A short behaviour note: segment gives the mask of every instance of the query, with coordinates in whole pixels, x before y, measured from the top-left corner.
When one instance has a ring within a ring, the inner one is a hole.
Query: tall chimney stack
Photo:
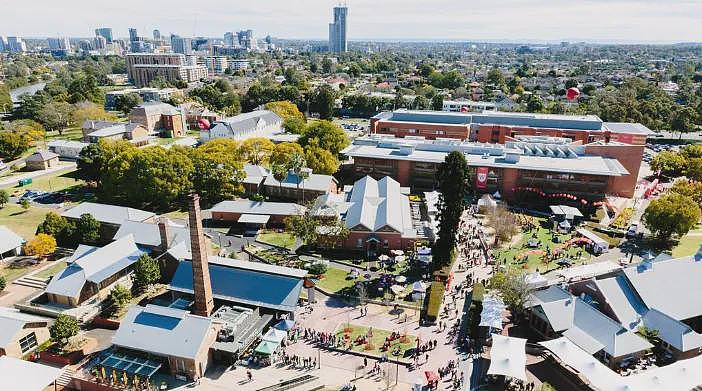
[[[194,305],[193,314],[207,317],[212,313],[214,305],[211,283],[208,265],[208,251],[203,230],[198,194],[191,194],[189,202],[189,220],[192,260],[193,282],[194,297],[195,301]]]
[[[168,224],[167,218],[161,216],[158,220],[158,225],[160,240],[160,247],[161,251],[166,252],[170,247],[169,229]]]

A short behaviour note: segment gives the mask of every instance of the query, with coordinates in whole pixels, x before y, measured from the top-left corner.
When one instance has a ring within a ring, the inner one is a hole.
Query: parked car
[[[627,230],[626,235],[627,238],[632,238],[636,236],[637,234],[639,223],[637,222],[633,222],[633,224],[632,222]]]

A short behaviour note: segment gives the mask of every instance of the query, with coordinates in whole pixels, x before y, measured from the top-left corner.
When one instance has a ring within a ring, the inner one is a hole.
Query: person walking
[[[247,377],[249,382],[251,382],[253,379],[252,372],[249,370],[247,370]]]

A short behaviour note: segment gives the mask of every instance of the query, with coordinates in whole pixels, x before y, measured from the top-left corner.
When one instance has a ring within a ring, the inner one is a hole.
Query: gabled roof
[[[270,171],[263,166],[257,165],[245,164],[243,168],[246,175],[243,181],[245,183],[260,185],[266,177],[270,175]]]
[[[102,223],[121,225],[125,220],[138,221],[144,221],[155,216],[155,213],[132,208],[106,204],[93,203],[89,202],[84,202],[62,213],[63,217],[78,219],[84,214],[91,214],[97,220]]]
[[[687,325],[655,309],[650,309],[643,318],[643,323],[648,329],[657,330],[660,339],[666,342],[678,350],[684,352],[702,347],[702,334],[697,333]]]
[[[74,262],[69,265],[62,271],[52,278],[45,291],[48,293],[77,298],[86,282],[100,283],[111,276],[135,263],[143,253],[137,247],[132,235],[127,235],[101,248],[89,247],[83,247],[81,251],[82,256],[74,258]]]
[[[369,176],[365,176],[354,183],[353,188],[348,196],[348,200],[350,204],[346,213],[345,222],[346,226],[351,229],[362,227],[370,231],[376,231],[386,227],[402,234],[411,234],[413,230],[411,211],[408,197],[402,193],[401,185],[390,177],[383,177],[379,182]]]
[[[213,323],[210,318],[193,315],[184,310],[153,305],[147,305],[146,307],[136,306],[131,307],[122,321],[112,340],[113,344],[118,346],[164,356],[173,356],[182,358],[193,359],[203,350],[203,346]]]
[[[247,113],[243,113],[233,117],[229,117],[215,122],[209,131],[226,129],[231,135],[236,135],[240,133],[252,132],[256,129],[258,124],[262,121],[267,124],[278,123],[282,123],[282,118],[272,111],[266,110],[258,110]]]
[[[285,311],[294,311],[302,288],[305,270],[288,268],[254,262],[250,262],[210,256],[208,265],[214,298],[231,302]],[[193,285],[192,262],[188,260],[181,260],[172,279],[170,289],[179,292],[193,294]]]
[[[165,115],[176,115],[181,113],[178,109],[171,105],[167,103],[156,101],[149,101],[141,104],[134,108],[134,110],[143,110],[147,116],[150,115],[160,114]]]
[[[618,275],[614,277],[592,281],[596,286],[613,312],[618,321],[625,327],[631,330],[635,330],[638,326],[642,316],[646,313],[647,309],[645,305],[631,288],[624,275]]]
[[[26,241],[7,227],[3,225],[0,225],[0,254],[10,251],[22,246]]]
[[[631,284],[648,308],[655,308],[678,320],[684,320],[702,315],[702,300],[688,299],[702,297],[702,262],[697,261],[692,257],[679,258],[645,262],[625,268],[624,272]]]
[[[26,159],[27,162],[44,162],[59,157],[59,155],[55,153],[51,152],[47,150],[37,150],[37,151],[28,157]]]
[[[23,313],[16,309],[5,307],[0,307],[0,348],[3,348],[14,342],[19,332],[24,328],[27,323],[48,323],[49,319]]]
[[[137,244],[150,247],[156,247],[161,245],[161,239],[158,224],[133,221],[125,221],[114,235],[113,239],[116,240],[128,235],[133,235]],[[189,231],[187,227],[177,226],[168,220],[167,225],[167,230],[169,243],[169,247],[173,247],[177,244],[182,242],[186,243],[188,250],[190,245]]]
[[[98,129],[88,134],[88,136],[93,137],[108,137],[116,135],[127,133],[126,124],[115,124],[115,125]]]

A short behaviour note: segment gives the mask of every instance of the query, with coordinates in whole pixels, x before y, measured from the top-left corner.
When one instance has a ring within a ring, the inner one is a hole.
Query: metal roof
[[[137,244],[152,247],[156,247],[161,245],[161,239],[158,224],[133,221],[128,220],[123,222],[113,238],[115,240],[131,234],[134,238]],[[170,248],[181,242],[186,243],[188,250],[190,245],[189,231],[187,227],[178,226],[173,224],[168,219],[167,226],[167,231],[169,238],[169,242]]]
[[[682,257],[684,258],[669,259],[657,261],[646,261],[623,269],[631,284],[648,308],[655,308],[677,320],[684,320],[702,315],[702,300],[690,299],[702,297],[702,262],[697,261],[692,257]]]
[[[246,214],[242,214],[237,221],[239,223],[246,223],[265,224],[269,221],[270,217],[270,215],[260,215]]]
[[[639,123],[610,122],[605,122],[603,126],[613,133],[635,134],[646,135],[651,135],[655,133],[644,125]]]
[[[604,298],[606,303],[611,309],[619,322],[625,327],[630,330],[636,329],[640,323],[641,317],[648,311],[645,305],[631,288],[623,275],[617,275],[619,276],[592,281]]]
[[[294,203],[274,202],[254,201],[246,199],[241,199],[237,200],[223,201],[213,206],[210,210],[212,212],[216,212],[250,214],[277,215],[282,215],[286,216],[293,215],[300,215],[304,213],[305,207]]]
[[[7,227],[3,225],[0,225],[0,254],[2,254],[15,249],[22,246],[26,241]]]
[[[0,377],[2,384],[0,387],[4,390],[43,391],[63,374],[63,369],[6,356],[0,356]]]
[[[22,330],[27,323],[39,323],[41,322],[48,323],[49,319],[23,313],[16,309],[5,307],[0,307],[0,348],[3,348],[16,341],[15,339],[20,331]]]
[[[209,270],[214,298],[235,303],[291,312],[295,310],[303,282],[301,277],[283,275],[264,272],[253,268],[241,268],[244,261],[227,265],[209,262]],[[171,282],[170,289],[184,293],[193,294],[193,281],[192,262],[184,260],[180,262]],[[254,266],[249,264],[258,264],[254,262],[246,262],[247,266]]]
[[[188,311],[153,305],[147,305],[146,307],[132,306],[126,314],[112,340],[114,345],[164,356],[173,356],[192,359],[196,358],[201,351],[207,335],[210,331],[212,323],[210,318],[192,315]]]
[[[264,185],[278,188],[279,187],[295,189],[305,190],[324,192],[327,192],[336,180],[333,176],[318,174],[310,174],[307,178],[303,180],[297,175],[292,172],[289,172],[285,179],[281,182],[275,179],[273,175],[267,176],[265,180]]]
[[[679,351],[684,352],[702,347],[702,335],[694,331],[691,327],[684,323],[674,319],[660,311],[654,309],[650,309],[643,318],[643,323],[647,328],[658,331],[660,339],[671,345]]]
[[[62,213],[63,217],[79,219],[82,214],[91,214],[97,220],[102,223],[107,223],[117,225],[122,224],[125,220],[138,221],[145,221],[155,216],[154,213],[142,210],[114,205],[84,202]]]
[[[63,296],[78,297],[85,283],[89,281],[97,284],[135,263],[144,252],[138,249],[132,235],[127,235],[101,248],[89,247],[84,247],[87,251],[82,252],[82,256],[73,258],[74,262],[70,264],[62,271],[52,278],[46,288],[46,292]]]
[[[370,231],[377,231],[386,227],[402,234],[408,233],[417,235],[412,223],[412,216],[408,197],[403,194],[399,182],[387,176],[378,181],[369,176],[356,181],[348,197],[350,204],[346,213],[345,220],[346,226],[351,229],[360,226]]]
[[[53,152],[46,150],[37,150],[37,151],[28,157],[27,157],[26,161],[29,162],[44,162],[59,157],[59,155]]]
[[[214,123],[209,131],[218,130],[216,131],[226,130],[230,135],[235,136],[242,133],[247,133],[255,131],[258,128],[259,124],[266,124],[282,123],[282,118],[272,111],[266,110],[258,110],[252,112],[239,114],[237,116],[225,118]]]

